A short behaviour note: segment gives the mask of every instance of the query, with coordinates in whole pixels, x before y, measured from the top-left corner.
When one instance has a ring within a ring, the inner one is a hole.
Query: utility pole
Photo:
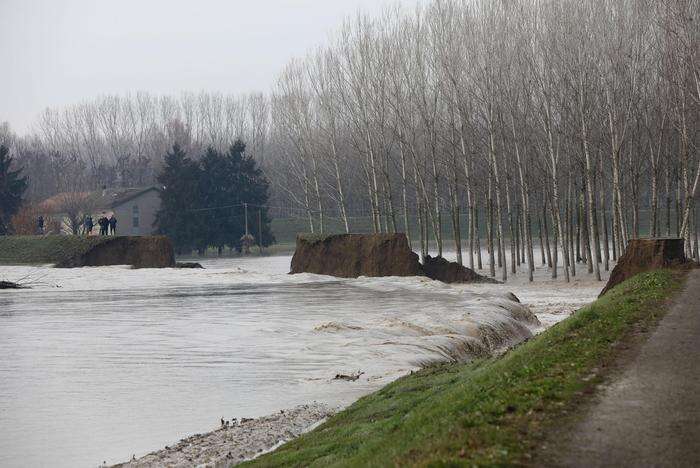
[[[245,232],[246,238],[249,234],[248,221],[248,204],[246,203],[244,203],[245,221]]]
[[[258,242],[261,255],[262,253],[262,248],[263,250],[262,241],[262,224],[261,209],[259,209],[258,214]]]

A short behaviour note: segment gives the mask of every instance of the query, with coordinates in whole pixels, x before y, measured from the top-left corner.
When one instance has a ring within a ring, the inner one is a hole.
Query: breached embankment
[[[164,236],[97,236],[91,237],[53,235],[49,236],[0,236],[0,264],[53,264],[57,267],[66,268],[89,266],[130,265],[136,268],[162,268],[175,266],[174,252],[170,240]]]
[[[312,273],[345,278],[399,276],[424,276],[447,283],[496,283],[497,281],[480,275],[468,268],[455,262],[450,262],[441,257],[427,257],[424,264],[419,263],[418,255],[411,250],[405,233],[393,234],[339,234],[322,236],[304,235],[297,235],[295,254],[292,259],[290,273]]]
[[[439,256],[435,257],[428,255],[425,259],[422,268],[425,275],[432,279],[447,283],[482,283],[499,284],[498,280],[480,275],[474,271],[456,262],[451,262]]]
[[[498,359],[488,360],[472,365],[442,366],[408,376],[361,400],[316,430],[268,455],[263,456],[250,466],[309,466],[320,460],[330,464],[346,466],[360,466],[369,462],[376,466],[514,466],[527,465],[540,466],[559,465],[537,458],[537,452],[553,443],[542,436],[550,435],[555,442],[562,437],[562,424],[579,419],[572,409],[586,412],[591,396],[602,390],[598,387],[616,368],[610,362],[630,348],[627,339],[636,335],[658,317],[664,302],[680,285],[668,270],[640,275],[616,288],[597,302]],[[595,462],[604,464],[606,454],[604,450]],[[678,417],[669,416],[670,425],[678,422]],[[655,424],[654,418],[646,418],[646,426]],[[572,438],[573,446],[580,446],[580,439]],[[697,452],[692,445],[686,444],[689,453]],[[632,406],[624,411],[633,413],[639,409]],[[599,424],[590,431],[595,439]],[[672,434],[668,439],[677,442]]]
[[[656,269],[680,267],[687,263],[684,251],[684,240],[680,238],[650,238],[646,239],[630,239],[624,254],[620,257],[612,272],[606,285],[600,294],[602,296],[618,284],[638,274]]]
[[[353,234],[323,236],[303,235],[297,236],[295,252],[291,262],[291,273],[312,273],[347,278],[355,278],[361,276],[373,277],[390,276],[418,276],[423,274],[417,255],[409,247],[406,236],[402,234],[377,234],[373,235]]]

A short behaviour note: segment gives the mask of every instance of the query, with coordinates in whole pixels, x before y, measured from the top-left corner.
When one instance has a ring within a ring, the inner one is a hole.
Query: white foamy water
[[[379,278],[339,279],[315,275],[287,275],[290,257],[263,258],[214,260],[203,262],[206,270],[150,269],[132,270],[127,267],[98,267],[71,269],[40,267],[0,267],[0,278],[15,280],[27,275],[38,282],[31,290],[0,291],[0,466],[96,466],[103,462],[114,463],[155,450],[191,434],[216,429],[220,417],[256,417],[315,400],[333,405],[345,405],[426,362],[470,358],[521,340],[540,328],[525,307],[506,298],[511,290],[525,303],[532,303],[545,326],[567,316],[571,309],[594,298],[602,285],[583,281],[572,289],[560,282],[527,285],[521,276],[509,285],[449,286],[422,278]],[[333,380],[335,374],[365,373],[355,382]]]

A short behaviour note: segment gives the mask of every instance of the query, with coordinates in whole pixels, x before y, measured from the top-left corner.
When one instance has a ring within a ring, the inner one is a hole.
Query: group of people
[[[103,215],[98,219],[97,224],[99,227],[99,235],[116,235],[117,219],[113,213],[108,219],[103,212]],[[85,217],[84,224],[85,235],[91,235],[93,229],[95,225],[92,217],[93,216],[89,215]]]

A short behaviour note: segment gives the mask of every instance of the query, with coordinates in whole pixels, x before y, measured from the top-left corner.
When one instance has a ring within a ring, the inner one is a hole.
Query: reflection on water
[[[0,466],[98,466],[102,461],[117,462],[154,450],[188,435],[215,429],[220,417],[255,417],[313,400],[344,405],[425,361],[454,357],[466,343],[469,350],[481,343],[480,326],[491,324],[506,339],[520,340],[534,324],[515,320],[512,303],[496,295],[469,293],[417,278],[339,280],[313,275],[286,275],[289,257],[272,257],[263,259],[210,261],[204,270],[131,270],[121,266],[64,270],[45,268],[1,267],[0,275],[12,279],[28,273],[42,279],[42,284],[32,290],[0,291]],[[335,373],[366,372],[358,382],[331,381]]]

